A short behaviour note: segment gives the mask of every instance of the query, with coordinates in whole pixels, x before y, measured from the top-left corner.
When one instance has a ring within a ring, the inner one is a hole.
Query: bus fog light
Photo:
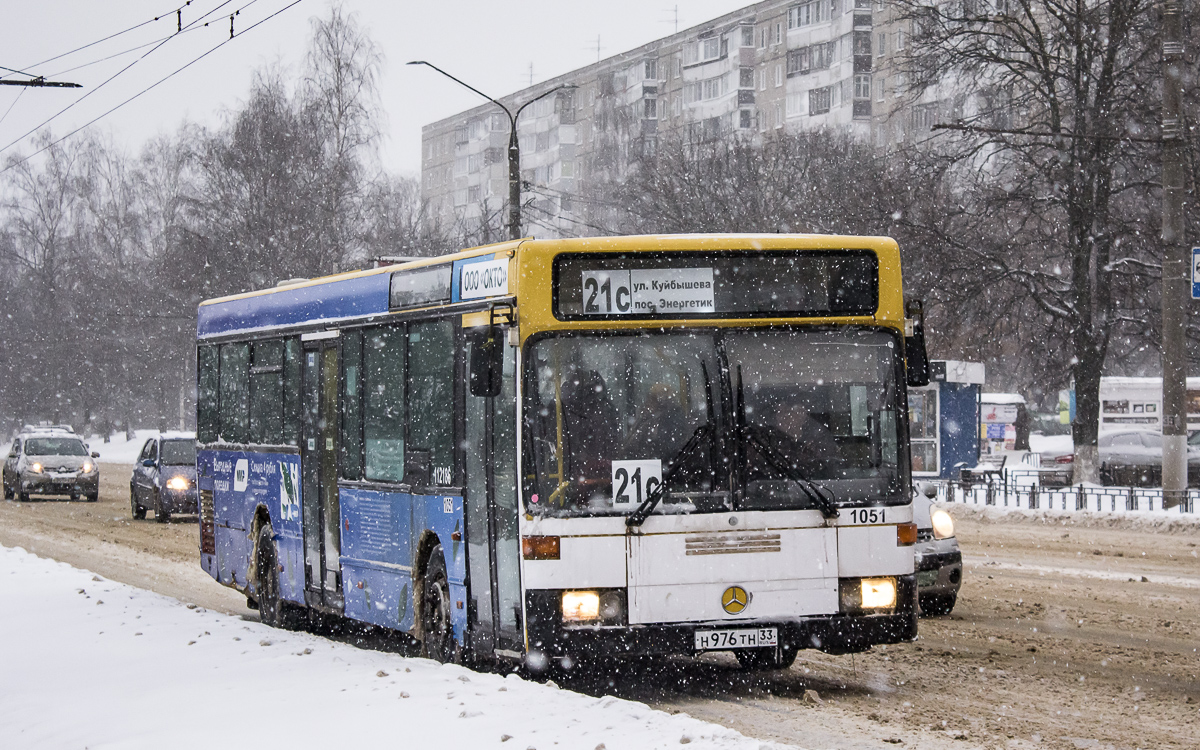
[[[614,591],[605,592],[600,598],[599,603],[599,615],[600,619],[607,623],[623,623],[625,615],[623,597],[620,592]]]
[[[600,597],[596,591],[565,591],[562,596],[562,614],[564,622],[574,622],[593,621],[598,619],[600,610]]]
[[[881,578],[879,579],[862,579],[861,584],[861,606],[865,609],[873,609],[888,608],[894,606],[896,601],[896,584],[893,578]]]

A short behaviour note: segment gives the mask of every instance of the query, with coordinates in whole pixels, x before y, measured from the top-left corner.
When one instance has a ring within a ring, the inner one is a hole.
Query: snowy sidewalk
[[[281,631],[201,609],[191,609],[176,600],[93,576],[87,572],[15,549],[0,547],[0,745],[7,749],[42,748],[274,748],[501,748],[511,750],[661,748],[773,750],[784,746],[750,739],[736,732],[683,715],[670,715],[637,703],[610,697],[598,699],[545,685],[392,654],[362,650],[307,634]]]

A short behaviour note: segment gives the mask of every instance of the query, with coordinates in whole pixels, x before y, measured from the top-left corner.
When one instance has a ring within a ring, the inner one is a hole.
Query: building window
[[[783,42],[783,23],[776,23],[774,26],[774,39],[773,44],[777,45]]]
[[[740,47],[754,47],[754,29],[750,26],[742,26],[740,29]]]
[[[887,36],[885,32],[879,32],[877,36],[877,43],[876,56],[883,57],[886,50],[886,40]]]
[[[777,64],[774,69],[774,83],[775,87],[781,86],[783,82],[783,67],[781,64]]]
[[[875,82],[876,94],[876,101],[883,102],[885,97],[885,91],[886,77],[881,77]]]
[[[748,67],[744,67],[739,69],[739,88],[748,88],[752,89],[754,86],[754,78],[755,72],[753,68]]]
[[[903,29],[896,32],[896,50],[905,50],[906,35]]]
[[[658,80],[657,63],[657,59],[649,59],[644,62],[644,80]]]
[[[759,29],[758,36],[758,47],[761,49],[765,49],[768,45],[767,46],[768,34],[768,27],[764,27]]]
[[[774,105],[774,128],[782,128],[784,124],[783,107],[779,102]]]
[[[721,38],[713,37],[708,39],[703,40],[703,55],[702,59],[705,61],[716,59],[720,56]]]
[[[871,75],[854,75],[854,99],[859,100],[869,100],[871,95]]]
[[[767,74],[765,69],[761,69],[757,71],[758,79],[758,89],[761,91],[765,91],[767,87]]]
[[[643,100],[644,102],[644,115],[645,119],[657,119],[657,99],[653,98],[647,98]]]
[[[574,178],[574,161],[563,161],[561,165],[561,169],[560,173],[563,178]]]
[[[672,108],[673,114],[677,117],[681,115],[683,101],[681,96],[675,96],[672,101]]]
[[[739,116],[739,127],[742,129],[748,129],[752,127],[752,112],[748,109],[741,109]]]
[[[815,115],[824,114],[829,112],[831,108],[832,91],[831,87],[827,86],[821,88],[813,89],[808,92],[809,104],[809,115]]]

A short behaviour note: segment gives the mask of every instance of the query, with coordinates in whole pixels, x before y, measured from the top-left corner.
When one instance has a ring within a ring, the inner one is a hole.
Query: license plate
[[[917,585],[921,587],[933,585],[937,582],[939,571],[935,570],[929,571],[921,571],[917,573]]]
[[[694,633],[696,651],[715,650],[724,650],[763,647],[777,647],[777,628],[759,628],[757,629],[739,629],[698,631]]]

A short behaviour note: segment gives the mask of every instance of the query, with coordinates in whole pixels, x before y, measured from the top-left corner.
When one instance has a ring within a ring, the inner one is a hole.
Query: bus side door
[[[480,397],[467,392],[465,413],[466,509],[470,595],[475,611],[471,644],[477,653],[511,656],[522,652],[524,647],[521,593],[516,460],[516,378],[515,349],[504,344],[502,364],[503,384],[498,396]],[[467,330],[466,363],[470,364],[472,351],[484,329]],[[507,340],[507,329],[498,328],[494,334],[502,341]]]
[[[332,336],[313,340],[311,333],[304,342],[304,434],[301,447],[302,481],[302,520],[304,540],[306,576],[306,598],[311,606],[342,609],[340,554],[341,536],[337,475],[339,372],[338,340]]]

